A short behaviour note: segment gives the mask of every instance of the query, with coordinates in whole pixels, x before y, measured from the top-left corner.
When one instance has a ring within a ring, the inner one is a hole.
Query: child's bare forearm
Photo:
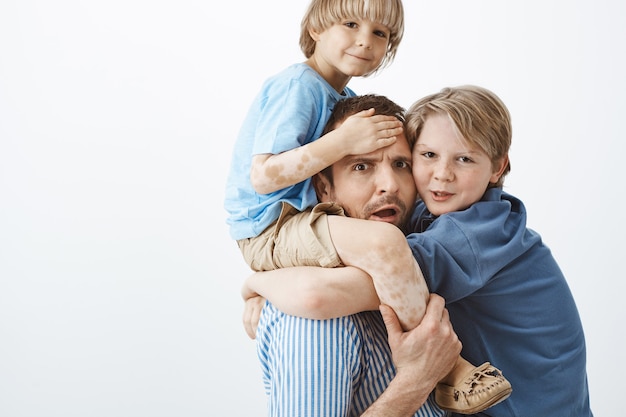
[[[340,145],[340,141],[333,140],[334,131],[315,141],[297,148],[277,154],[262,154],[253,156],[250,178],[255,191],[260,194],[266,194],[283,189],[308,179],[345,156],[344,149]]]
[[[401,134],[403,130],[401,121],[392,116],[374,115],[374,110],[370,109],[351,116],[340,126],[314,141],[296,148],[276,154],[260,154],[253,157],[250,176],[253,187],[258,194],[266,194],[283,189],[303,181],[309,178],[348,155],[354,155],[365,154],[394,143],[397,135]]]

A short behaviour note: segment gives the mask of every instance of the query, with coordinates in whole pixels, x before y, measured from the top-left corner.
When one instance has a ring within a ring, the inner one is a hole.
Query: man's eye
[[[366,169],[367,169],[367,165],[362,163],[361,164],[357,164],[354,166],[354,170],[357,171],[362,171]]]
[[[397,168],[410,168],[410,166],[408,162],[404,161],[397,161],[395,164]]]

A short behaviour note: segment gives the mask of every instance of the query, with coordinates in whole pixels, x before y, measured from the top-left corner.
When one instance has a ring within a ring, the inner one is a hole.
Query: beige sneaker
[[[436,402],[441,409],[452,412],[462,414],[472,414],[480,412],[490,407],[503,401],[510,396],[512,389],[510,382],[506,379],[498,369],[492,366],[489,362],[485,362],[468,374],[458,386],[451,386],[440,382],[436,387],[435,392],[435,398]]]

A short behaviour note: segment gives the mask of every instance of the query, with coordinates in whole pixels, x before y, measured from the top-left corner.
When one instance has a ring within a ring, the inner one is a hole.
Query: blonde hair
[[[508,155],[512,140],[512,127],[510,114],[507,108],[500,98],[488,89],[476,86],[468,85],[452,88],[444,88],[438,93],[427,96],[419,100],[410,107],[406,115],[406,136],[416,142],[426,121],[431,114],[443,114],[448,116],[460,134],[467,142],[480,148],[488,155],[494,167],[500,161]],[[510,162],[508,162],[497,183],[489,183],[490,188],[503,186],[504,178],[511,170]]]
[[[307,59],[314,54],[316,44],[308,32],[312,29],[321,32],[346,19],[367,19],[385,26],[391,30],[386,54],[376,71],[389,65],[394,59],[404,31],[404,10],[401,0],[312,0],[302,20],[299,46]]]

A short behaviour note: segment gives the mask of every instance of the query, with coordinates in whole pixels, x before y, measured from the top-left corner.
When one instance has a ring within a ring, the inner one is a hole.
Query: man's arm
[[[425,315],[421,323],[414,330],[403,332],[395,312],[389,306],[381,305],[380,309],[388,332],[388,338],[397,370],[397,374],[380,397],[366,410],[362,417],[405,417],[412,416],[424,403],[436,385],[453,367],[461,351],[462,345],[452,328],[443,298],[435,294],[431,294]]]
[[[280,310],[288,314],[301,317],[320,320],[344,316],[370,310],[377,310],[380,303],[371,278],[364,271],[351,267],[328,268],[304,267],[293,267],[254,273],[246,281],[242,289],[242,297],[246,300],[259,295],[267,299]]]

